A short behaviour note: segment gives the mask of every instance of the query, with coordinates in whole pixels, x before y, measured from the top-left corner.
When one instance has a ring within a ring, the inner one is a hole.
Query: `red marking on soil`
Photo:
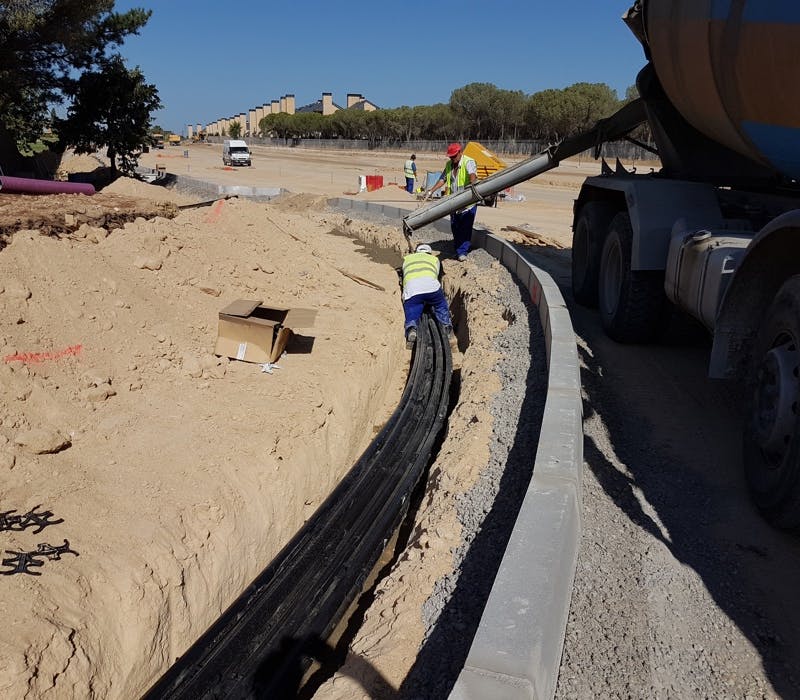
[[[224,200],[219,200],[212,206],[211,210],[206,218],[206,223],[215,223],[219,218],[221,214],[221,210],[224,204]]]
[[[67,356],[76,356],[80,354],[83,346],[79,343],[78,345],[70,346],[62,350],[51,352],[50,351],[42,352],[19,353],[3,357],[5,363],[15,362],[18,361],[29,364],[37,364],[49,360],[57,360]]]

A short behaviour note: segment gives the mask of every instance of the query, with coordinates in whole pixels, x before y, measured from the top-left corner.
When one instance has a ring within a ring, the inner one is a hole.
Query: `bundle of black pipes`
[[[421,320],[406,388],[396,410],[353,468],[291,541],[205,634],[190,648],[144,696],[148,700],[167,698],[197,700],[201,698],[263,698],[292,697],[298,690],[304,674],[359,593],[408,510],[411,495],[430,462],[431,452],[446,423],[452,367],[449,339],[440,325],[426,313]]]

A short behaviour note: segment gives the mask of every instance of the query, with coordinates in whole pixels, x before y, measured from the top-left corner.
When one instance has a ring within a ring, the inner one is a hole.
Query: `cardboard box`
[[[265,306],[261,301],[247,300],[237,300],[227,306],[219,312],[218,333],[215,349],[215,355],[256,363],[273,363],[280,357],[292,335],[293,329],[309,328],[314,325],[317,310],[307,309],[290,309]]]

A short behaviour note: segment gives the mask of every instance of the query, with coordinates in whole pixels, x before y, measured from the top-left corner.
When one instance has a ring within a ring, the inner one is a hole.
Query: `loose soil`
[[[2,544],[8,555],[61,546],[63,551],[3,578],[0,689],[5,697],[137,698],[197,638],[274,556],[356,460],[400,399],[410,356],[402,337],[402,311],[394,269],[407,245],[398,226],[354,221],[327,208],[325,193],[291,194],[266,204],[233,198],[209,207],[178,209],[187,199],[162,188],[122,178],[96,195],[1,196],[0,311],[4,320],[0,334],[0,467],[4,474],[0,508],[7,515]],[[469,488],[486,462],[492,419],[486,408],[494,391],[492,338],[506,326],[501,309],[493,307],[490,292],[497,287],[497,265],[483,271],[445,259],[449,296],[462,295],[472,343],[455,361],[462,374],[461,397],[467,408],[452,418],[440,471],[445,488],[422,515],[426,524],[412,544],[417,564],[390,597],[403,633],[387,647],[373,643],[374,664],[391,685],[399,687],[424,633],[419,611],[436,581],[451,568],[451,551],[461,540],[452,496]],[[213,355],[218,310],[237,298],[258,299],[275,306],[316,308],[316,325],[265,374],[260,366]],[[394,252],[395,263],[376,262],[364,253],[362,241]],[[390,185],[369,197],[407,195]],[[325,189],[326,173],[319,173],[309,190]],[[22,526],[44,516],[44,528]]]
[[[146,154],[141,164],[215,183],[283,187],[291,193],[267,204],[231,199],[212,207],[179,209],[194,199],[124,178],[94,196],[0,196],[0,520],[5,574],[41,547],[40,566],[0,579],[0,693],[9,698],[130,698],[139,697],[245,587],[321,502],[369,442],[401,396],[409,358],[403,342],[401,305],[392,264],[371,259],[363,243],[400,255],[406,245],[397,225],[351,219],[326,207],[328,197],[349,196],[413,210],[420,203],[400,187],[406,153],[330,152],[254,148],[253,168],[222,169],[219,145],[193,145]],[[585,455],[583,540],[556,697],[795,697],[799,622],[794,600],[800,565],[797,540],[765,527],[746,498],[737,454],[738,424],[728,413],[729,395],[705,379],[706,346],[674,343],[662,349],[623,348],[603,338],[594,314],[570,303],[569,252],[572,202],[584,177],[600,172],[596,163],[575,161],[517,187],[495,208],[479,208],[478,221],[494,233],[529,247],[565,292],[577,331],[585,396]],[[456,506],[486,465],[494,418],[489,408],[499,388],[497,338],[509,323],[495,295],[503,270],[497,265],[457,264],[445,254],[446,292],[460,301],[470,341],[454,348],[461,392],[406,550],[381,585],[342,670],[316,694],[325,698],[392,697],[408,675],[426,631],[423,608],[463,542]],[[213,355],[218,310],[237,297],[318,309],[317,322],[270,373]],[[358,177],[383,174],[382,189],[358,193]],[[420,172],[442,169],[442,157],[417,153]],[[80,161],[71,166],[85,172],[96,162]]]

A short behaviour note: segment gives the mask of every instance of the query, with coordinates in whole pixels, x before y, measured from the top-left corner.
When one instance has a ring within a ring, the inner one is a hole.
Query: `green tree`
[[[449,104],[455,115],[461,118],[468,132],[478,139],[487,135],[493,124],[497,119],[497,113],[499,105],[499,89],[491,83],[472,83],[452,91]]]
[[[417,117],[420,122],[420,132],[425,138],[452,141],[460,139],[464,131],[462,120],[456,116],[449,105],[439,103],[429,106],[418,108]]]
[[[638,88],[635,84],[629,86],[626,90],[624,99],[624,103],[628,103],[638,98],[639,94]]]
[[[388,112],[387,117],[391,125],[393,131],[400,140],[410,140],[418,138],[418,125],[414,116],[414,109],[406,106],[402,106],[392,110],[385,110]]]
[[[274,132],[273,126],[274,118],[273,120],[274,115],[268,114],[260,119],[258,123],[258,128],[260,133],[263,137],[267,137],[271,136]]]
[[[147,22],[151,13],[142,9],[133,9],[123,13],[113,12],[114,0],[7,0],[0,4],[0,137],[18,142],[34,141],[44,131],[52,105],[61,103],[83,71],[95,69],[106,60],[109,50],[121,44],[127,35],[134,34]]]
[[[529,131],[534,138],[558,138],[563,132],[565,125],[563,103],[563,96],[560,90],[554,89],[547,89],[531,95],[525,113],[525,122]]]
[[[339,110],[326,118],[330,119],[336,134],[341,138],[350,139],[361,139],[366,137],[366,118],[367,112],[356,110],[349,109],[345,110]]]
[[[151,113],[161,106],[157,89],[152,85],[147,84],[138,68],[128,69],[120,56],[113,56],[106,60],[100,70],[84,72],[67,93],[73,99],[66,118],[57,122],[57,130],[63,145],[74,147],[77,153],[92,153],[101,147],[106,147],[113,177],[119,170],[131,176],[137,163],[137,153],[150,142]]]
[[[273,134],[278,137],[286,139],[291,136],[292,127],[291,124],[291,115],[284,113],[277,113],[268,115],[261,119],[259,123],[259,128],[262,134]]]
[[[564,89],[551,89],[542,91],[531,96],[525,112],[525,122],[533,137],[559,140],[589,128],[602,118],[609,116],[620,105],[615,92],[606,84],[577,83]]]
[[[611,87],[604,83],[587,83],[583,82],[572,85],[564,90],[572,99],[572,105],[576,109],[574,131],[583,131],[592,127],[599,120],[611,115],[620,105],[616,92]]]
[[[516,139],[524,125],[524,115],[527,98],[522,91],[499,90],[496,96],[492,115],[493,133],[489,136],[500,139],[511,138]]]
[[[370,147],[374,147],[387,138],[391,138],[392,134],[392,122],[388,115],[386,110],[377,110],[375,111],[358,112],[363,115],[362,122],[362,136],[366,136],[369,142]]]
[[[326,125],[326,117],[319,113],[313,112],[305,112],[292,115],[292,136],[300,138],[320,138],[325,131]]]
[[[242,130],[242,126],[239,120],[235,120],[230,124],[229,129],[229,134],[232,139],[239,139],[241,135]]]

